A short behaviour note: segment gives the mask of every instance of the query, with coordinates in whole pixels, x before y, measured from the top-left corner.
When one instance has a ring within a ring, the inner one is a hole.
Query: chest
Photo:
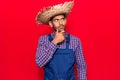
[[[73,42],[75,41],[70,40],[69,45],[69,49],[73,49],[71,50],[75,51],[77,45]],[[57,48],[62,49],[66,49],[66,41],[63,42],[57,45]]]

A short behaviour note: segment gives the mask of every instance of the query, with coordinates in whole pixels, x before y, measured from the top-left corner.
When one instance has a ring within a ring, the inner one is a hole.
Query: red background
[[[87,65],[87,76],[88,80],[120,80],[120,61],[119,55],[120,57],[120,51],[119,47],[120,43],[120,32],[119,34],[120,26],[120,2],[116,0],[75,0],[75,4],[70,15],[69,14],[67,25],[67,32],[79,37],[81,39],[85,58]],[[0,80],[43,80],[43,69],[38,67],[35,62],[35,56],[36,50],[38,43],[38,38],[42,35],[50,33],[53,31],[49,26],[45,25],[37,25],[35,21],[35,17],[36,17],[38,11],[44,6],[52,5],[60,3],[62,3],[66,0],[4,0],[0,1]]]

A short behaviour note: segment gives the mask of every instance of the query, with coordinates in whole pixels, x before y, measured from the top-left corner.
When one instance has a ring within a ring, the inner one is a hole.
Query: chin
[[[63,31],[64,30],[65,32],[65,29],[60,29],[58,30]]]

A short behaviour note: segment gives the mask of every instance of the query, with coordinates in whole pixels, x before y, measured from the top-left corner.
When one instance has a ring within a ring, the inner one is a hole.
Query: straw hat
[[[48,24],[49,20],[53,17],[60,14],[65,14],[67,17],[70,12],[73,6],[74,2],[75,1],[70,1],[68,2],[63,3],[65,4],[60,4],[52,6],[47,7],[39,11],[38,14],[36,18],[36,22],[39,24]]]

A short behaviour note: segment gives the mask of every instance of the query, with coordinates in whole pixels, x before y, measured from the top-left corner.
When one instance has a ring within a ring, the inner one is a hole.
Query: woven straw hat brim
[[[50,6],[46,8],[44,8],[44,11],[39,11],[39,12],[36,18],[36,22],[39,24],[48,24],[49,21],[53,16],[61,14],[65,14],[67,17],[70,12],[73,6],[74,1],[73,3],[73,1],[68,1],[70,2],[66,2],[63,4],[59,4],[54,6]]]

